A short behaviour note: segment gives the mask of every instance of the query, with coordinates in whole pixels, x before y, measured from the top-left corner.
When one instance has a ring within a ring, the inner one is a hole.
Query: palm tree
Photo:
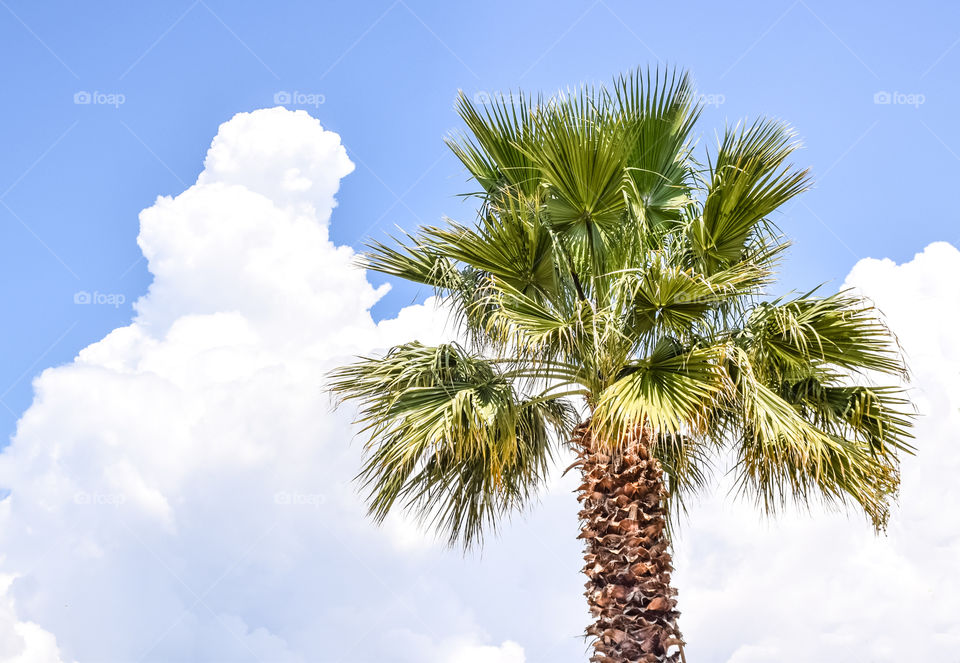
[[[358,420],[369,439],[359,478],[368,495],[370,513],[379,521],[399,505],[467,548],[536,496],[558,450],[567,444],[577,455],[587,598],[595,622],[588,628],[598,662],[681,660],[683,646],[671,577],[670,532],[686,498],[707,484],[718,460],[726,462],[736,487],[770,513],[794,501],[856,506],[881,530],[898,484],[898,453],[910,452],[910,404],[899,386],[874,386],[875,376],[906,376],[895,340],[869,304],[851,293],[773,297],[764,295],[787,245],[770,216],[811,184],[808,174],[786,162],[798,143],[789,127],[766,119],[726,129],[715,150],[696,158],[692,132],[701,110],[687,74],[650,70],[618,77],[610,87],[584,88],[550,99],[510,94],[479,105],[460,94],[458,110],[470,132],[447,141],[474,181],[479,212],[474,223],[424,227],[387,244],[372,241],[361,262],[366,268],[433,287],[457,317],[462,342],[429,347],[414,341],[336,370],[330,386],[339,398],[359,401]]]

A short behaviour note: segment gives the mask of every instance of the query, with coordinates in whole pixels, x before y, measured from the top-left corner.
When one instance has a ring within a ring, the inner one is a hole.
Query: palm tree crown
[[[692,136],[700,111],[687,74],[646,71],[618,77],[610,87],[584,88],[550,99],[512,94],[479,106],[460,94],[458,110],[470,132],[447,141],[476,184],[479,213],[475,222],[424,228],[386,244],[373,242],[362,260],[366,268],[431,286],[444,297],[461,325],[463,343],[427,347],[414,341],[336,370],[331,387],[341,398],[357,400],[369,443],[361,476],[373,515],[380,520],[396,505],[411,509],[458,543],[473,544],[506,513],[526,505],[543,481],[555,454],[583,415],[595,436],[613,448],[633,430],[647,429],[673,513],[687,494],[705,485],[715,458],[730,458],[736,486],[770,512],[792,499],[857,505],[882,529],[898,482],[898,453],[909,450],[910,406],[899,386],[875,386],[872,377],[905,373],[894,339],[868,303],[850,293],[772,298],[764,294],[787,244],[770,220],[773,213],[810,185],[808,173],[787,163],[797,144],[789,127],[765,119],[727,129],[715,148],[698,157]]]

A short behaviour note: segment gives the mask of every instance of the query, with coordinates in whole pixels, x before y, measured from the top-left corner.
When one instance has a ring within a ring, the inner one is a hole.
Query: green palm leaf
[[[480,539],[485,525],[495,526],[499,517],[526,504],[543,481],[551,458],[552,436],[569,434],[575,419],[571,409],[561,400],[529,398],[517,392],[512,384],[493,363],[473,355],[456,345],[427,347],[414,343],[396,347],[382,358],[366,358],[332,373],[331,390],[343,398],[360,401],[359,421],[370,440],[360,478],[369,495],[371,514],[380,522],[398,502],[455,539],[468,545]]]
[[[545,478],[552,455],[570,434],[574,411],[587,414],[590,435],[614,451],[623,441],[645,440],[664,474],[666,496],[675,514],[685,498],[708,483],[715,454],[732,454],[738,485],[771,511],[792,499],[855,505],[882,528],[898,481],[898,456],[911,451],[912,410],[899,380],[907,377],[896,341],[872,306],[851,293],[771,299],[764,291],[788,245],[770,218],[811,183],[807,172],[788,164],[798,142],[786,124],[764,120],[727,129],[715,154],[696,157],[694,125],[700,115],[688,74],[648,69],[617,78],[610,88],[580,88],[551,99],[520,94],[498,96],[482,106],[460,95],[457,109],[468,131],[447,141],[477,185],[478,214],[472,223],[447,222],[386,243],[372,242],[361,262],[366,268],[433,287],[456,319],[465,344],[430,348],[414,343],[398,346],[382,357],[363,359],[334,373],[332,390],[359,405],[358,419],[369,439],[362,477],[373,516],[381,520],[395,505],[405,507],[442,530],[452,541],[475,542],[503,516],[527,504]]]
[[[706,196],[701,215],[691,224],[691,238],[694,250],[707,272],[732,264],[741,259],[750,240],[769,216],[786,202],[810,186],[808,170],[796,171],[784,163],[798,146],[793,132],[784,124],[767,120],[758,120],[749,126],[727,129],[716,156],[709,168]]]
[[[694,101],[692,82],[688,74],[668,71],[650,73],[649,69],[643,74],[637,70],[614,80],[613,94],[628,147],[626,162],[635,216],[651,228],[667,220],[678,220],[683,209],[692,202],[691,177],[691,134],[701,109]]]
[[[594,413],[594,422],[602,437],[613,444],[631,431],[645,426],[667,435],[680,435],[703,434],[706,426],[705,416],[728,389],[728,379],[722,367],[725,351],[724,346],[706,347],[684,350],[675,342],[665,338],[648,357],[624,367],[622,376],[599,395]]]

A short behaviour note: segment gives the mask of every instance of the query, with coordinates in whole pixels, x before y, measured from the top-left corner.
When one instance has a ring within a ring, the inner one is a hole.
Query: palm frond
[[[618,226],[626,207],[624,191],[626,158],[626,146],[620,126],[609,119],[594,91],[584,89],[536,116],[537,138],[526,149],[527,156],[540,169],[542,182],[547,194],[545,200],[545,216],[550,226],[560,237],[571,254],[578,271],[586,275],[599,274],[606,263],[604,256],[620,231]]]
[[[690,228],[693,246],[706,270],[712,271],[740,260],[746,247],[759,224],[786,202],[809,187],[810,182],[808,170],[796,170],[784,163],[798,146],[793,131],[782,123],[766,120],[758,120],[752,124],[727,129],[716,156],[709,168],[706,196],[701,215]]]
[[[648,68],[645,73],[638,69],[615,79],[613,86],[613,98],[628,146],[626,161],[635,216],[649,229],[666,220],[678,220],[681,212],[692,200],[691,177],[693,164],[691,157],[691,133],[702,108],[694,100],[693,86],[689,73],[658,69],[652,73]]]
[[[455,344],[429,347],[414,343],[395,347],[382,358],[364,358],[332,373],[330,389],[343,400],[356,400],[360,406],[357,421],[368,438],[366,460],[359,477],[368,494],[370,514],[381,522],[397,504],[446,534],[450,543],[475,544],[502,517],[526,505],[543,482],[551,456],[552,435],[569,435],[574,423],[574,412],[563,400],[529,397],[518,393],[492,362],[471,354]]]
[[[898,481],[898,456],[912,451],[910,399],[900,386],[873,384],[883,376],[907,377],[897,342],[871,304],[850,293],[763,300],[787,244],[770,216],[810,185],[809,173],[788,163],[798,141],[785,124],[764,119],[726,129],[715,154],[697,160],[692,130],[701,113],[687,73],[649,68],[617,78],[610,88],[579,88],[551,98],[509,93],[478,104],[461,94],[456,107],[467,129],[447,142],[479,187],[476,219],[469,223],[446,222],[385,243],[372,242],[360,262],[366,268],[433,287],[454,314],[467,346],[402,344],[381,358],[363,359],[334,373],[332,391],[360,405],[359,420],[369,440],[361,477],[374,518],[381,519],[396,505],[408,508],[459,542],[473,543],[501,517],[527,503],[543,480],[555,435],[567,435],[574,414],[563,398],[582,395],[591,411],[590,436],[614,446],[626,439],[647,439],[664,472],[672,510],[710,478],[710,457],[722,446],[735,455],[738,486],[772,511],[790,500],[857,504],[881,528]]]
[[[707,488],[713,473],[713,464],[711,456],[711,449],[695,436],[668,434],[658,434],[651,445],[651,451],[660,464],[665,477],[665,510],[668,515],[667,523],[671,531],[676,530],[678,518],[686,512],[686,501]]]
[[[454,135],[447,139],[447,144],[487,193],[494,193],[505,187],[512,187],[527,195],[533,195],[539,185],[539,170],[524,150],[524,146],[534,139],[535,127],[533,118],[534,100],[522,94],[496,95],[481,108],[460,91],[457,102],[457,111],[467,126],[472,136]]]
[[[589,351],[584,345],[590,341],[588,328],[592,315],[592,309],[581,301],[572,302],[572,308],[561,309],[538,300],[504,283],[497,289],[495,310],[489,320],[489,332],[501,340],[502,347],[511,347],[530,360],[543,357],[564,359],[578,361]]]
[[[621,377],[599,394],[593,419],[594,425],[602,437],[614,444],[626,434],[643,426],[650,426],[653,431],[670,435],[695,435],[704,433],[706,423],[703,418],[711,409],[714,402],[725,394],[728,389],[727,375],[722,368],[725,350],[723,346],[684,349],[668,338],[657,345],[651,356],[625,366]]]
[[[555,296],[558,290],[558,270],[553,240],[547,229],[524,199],[511,198],[501,202],[499,207],[488,207],[487,212],[474,228],[450,221],[445,228],[428,227],[422,231],[433,250],[458,263],[468,265],[530,295]]]
[[[737,353],[736,395],[731,406],[735,427],[741,434],[733,445],[739,461],[735,473],[740,492],[753,493],[766,512],[775,512],[792,500],[803,505],[820,499],[830,504],[857,503],[878,530],[885,527],[889,514],[889,503],[895,494],[899,481],[897,451],[907,448],[902,439],[907,435],[908,415],[900,411],[879,412],[876,403],[859,408],[849,400],[856,392],[842,390],[829,394],[834,400],[803,398],[800,392],[781,389],[782,393],[763,382],[744,353]],[[878,430],[877,414],[883,418],[885,431]],[[895,397],[886,396],[886,406],[900,401]],[[846,393],[847,403],[838,402]]]
[[[904,376],[906,370],[894,337],[881,319],[873,306],[848,292],[843,292],[820,298],[808,296],[759,304],[753,311],[746,326],[749,347],[755,364],[775,372],[775,379],[798,372],[802,375],[811,363],[831,366],[861,373],[868,371]]]
[[[912,453],[914,449],[910,441],[914,437],[910,431],[915,412],[910,408],[910,402],[901,387],[879,387],[828,383],[813,377],[798,381],[783,383],[777,391],[779,396],[794,406],[805,419],[829,434],[846,439],[856,440],[877,455],[891,455],[899,452]]]
[[[416,236],[404,233],[405,240],[390,237],[393,247],[375,240],[368,241],[367,250],[358,257],[358,265],[363,268],[415,282],[428,285],[437,289],[447,289],[455,284],[457,277],[457,269],[450,257],[436,250],[421,236]]]
[[[702,335],[712,320],[712,312],[724,312],[747,300],[769,282],[770,276],[766,269],[757,265],[752,261],[744,261],[708,276],[689,268],[681,267],[670,263],[672,256],[665,251],[651,252],[645,267],[621,272],[624,277],[620,281],[626,290],[619,299],[624,309],[624,328],[639,341],[654,332],[656,337],[665,333],[682,337],[698,332]]]

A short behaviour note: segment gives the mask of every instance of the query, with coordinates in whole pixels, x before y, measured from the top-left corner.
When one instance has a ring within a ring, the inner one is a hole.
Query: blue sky
[[[918,455],[903,458],[901,491],[885,535],[876,537],[862,517],[820,509],[761,520],[750,503],[731,501],[725,479],[694,502],[672,545],[689,659],[709,663],[807,663],[828,650],[849,663],[950,659],[960,647],[960,595],[942,589],[960,586],[960,523],[945,505],[956,501],[960,412],[960,232],[941,192],[953,190],[960,168],[957,76],[960,52],[960,7],[943,3],[833,3],[804,0],[692,6],[605,0],[470,4],[396,0],[347,3],[186,0],[146,3],[0,1],[1,105],[0,249],[0,552],[0,660],[50,661],[248,661],[389,660],[398,663],[530,663],[583,658],[582,546],[576,535],[576,473],[558,476],[571,460],[561,455],[536,508],[511,519],[480,553],[452,553],[397,513],[379,528],[367,518],[353,478],[362,462],[351,408],[330,409],[320,383],[335,364],[415,338],[431,345],[452,338],[443,308],[419,304],[429,293],[399,284],[377,303],[382,278],[351,267],[351,247],[399,227],[473,217],[458,195],[472,188],[441,139],[460,126],[453,107],[457,89],[478,100],[506,89],[553,91],[583,82],[603,82],[632,67],[669,63],[692,70],[704,102],[701,145],[710,145],[725,123],[765,114],[792,122],[807,146],[796,158],[813,169],[818,184],[774,219],[796,243],[777,291],[851,284],[883,310],[912,367]]]
[[[473,96],[510,88],[548,91],[585,81],[602,81],[636,65],[674,64],[690,69],[708,103],[701,125],[707,144],[724,123],[761,114],[784,118],[795,126],[807,146],[797,159],[814,170],[818,186],[777,220],[797,244],[783,272],[785,288],[805,288],[823,282],[839,283],[857,259],[868,256],[907,260],[933,240],[957,241],[956,221],[943,212],[942,192],[951,190],[960,175],[957,71],[960,64],[960,6],[940,2],[876,2],[869,5],[807,1],[704,3],[697,6],[600,0],[593,2],[494,2],[466,5],[405,0],[359,3],[203,1],[74,3],[4,0],[0,2],[1,85],[5,102],[0,109],[0,296],[5,312],[0,330],[0,447],[31,400],[31,378],[43,369],[69,361],[78,350],[132,318],[131,302],[144,293],[151,279],[136,243],[139,212],[161,195],[176,195],[197,178],[211,135],[235,113],[275,105],[278,93],[290,93],[289,108],[304,108],[341,137],[357,170],[343,181],[332,231],[335,242],[357,245],[368,235],[470,214],[455,194],[466,190],[465,177],[441,141],[458,123],[452,107],[458,87]],[[373,311],[384,317],[427,294],[398,286]]]

